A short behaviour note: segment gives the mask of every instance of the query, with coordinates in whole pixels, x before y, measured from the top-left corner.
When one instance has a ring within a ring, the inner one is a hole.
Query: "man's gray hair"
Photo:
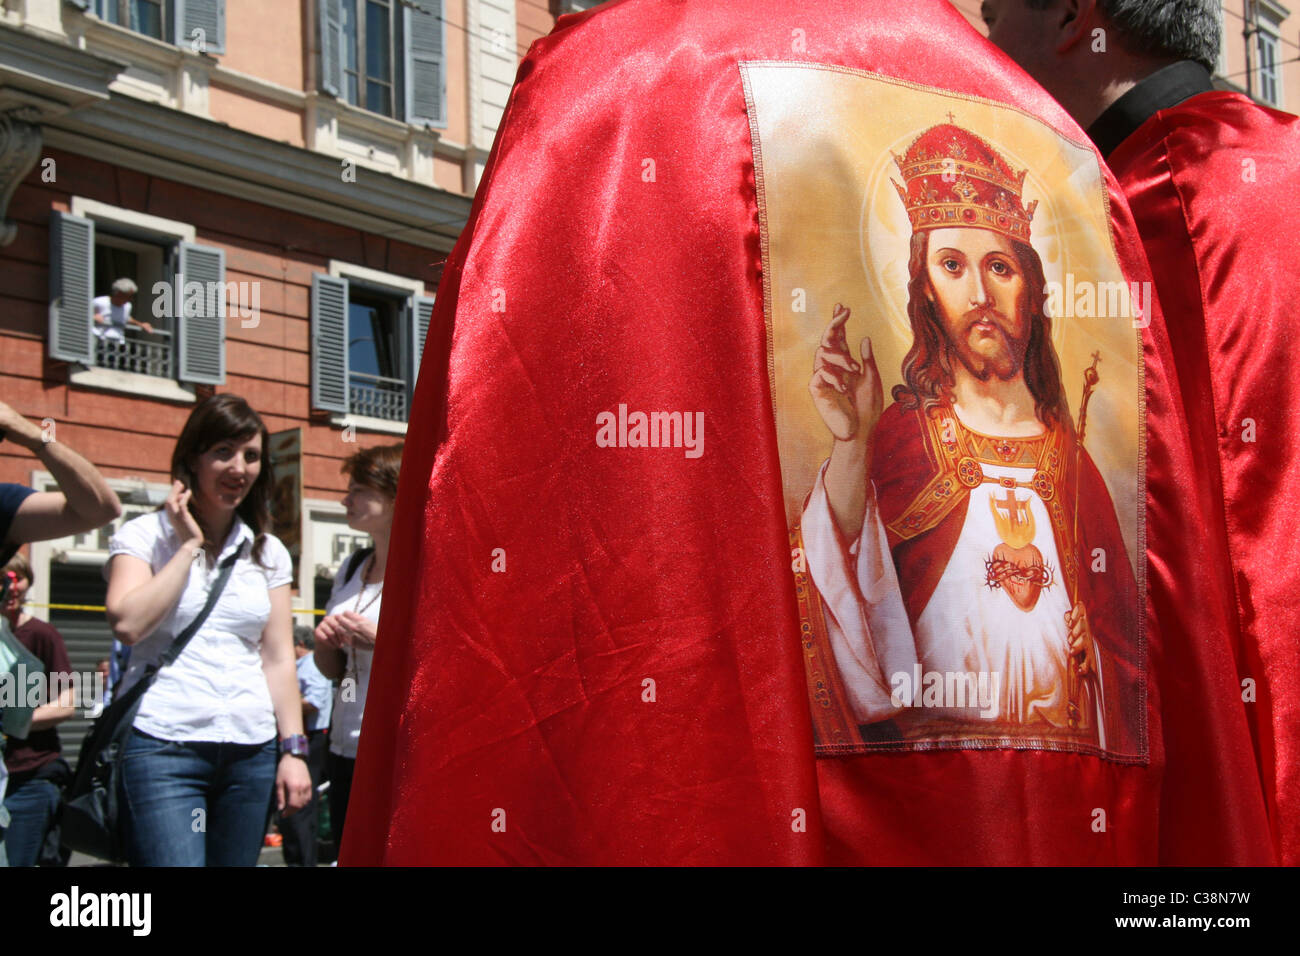
[[[1134,53],[1191,60],[1199,63],[1213,74],[1217,62],[1221,41],[1221,23],[1217,10],[1221,0],[1098,0],[1099,7],[1116,28],[1121,46]],[[1043,10],[1053,7],[1061,0],[1024,0],[1030,8]]]
[[[129,278],[122,277],[114,281],[111,286],[111,293],[116,294],[135,295],[138,290],[136,283]]]

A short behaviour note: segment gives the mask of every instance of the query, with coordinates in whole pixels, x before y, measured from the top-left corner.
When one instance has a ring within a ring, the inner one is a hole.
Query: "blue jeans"
[[[123,753],[121,800],[130,866],[255,866],[263,842],[277,766],[277,743],[275,737],[263,744],[247,745],[226,743],[165,741],[133,730]]]
[[[14,780],[11,776],[9,793],[3,802],[12,819],[3,838],[10,866],[33,867],[37,865],[41,849],[59,806],[61,794],[59,787],[46,779],[29,779],[14,790]]]

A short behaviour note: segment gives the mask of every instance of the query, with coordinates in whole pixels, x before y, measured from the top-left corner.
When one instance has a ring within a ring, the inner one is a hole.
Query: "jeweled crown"
[[[1022,199],[1026,170],[1015,171],[992,146],[975,134],[950,122],[932,127],[921,134],[902,156],[891,153],[906,185],[891,180],[907,211],[914,233],[927,229],[954,227],[986,228],[1023,242],[1029,242],[1031,220],[1037,205],[1037,199],[1025,206]]]

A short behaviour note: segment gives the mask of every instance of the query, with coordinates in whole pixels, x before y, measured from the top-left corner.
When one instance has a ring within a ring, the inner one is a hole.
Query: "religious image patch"
[[[1011,107],[842,68],[786,63],[742,64],[755,155],[770,366],[800,632],[818,755],[946,748],[1010,748],[1078,751],[1130,762],[1145,760],[1143,372],[1140,330],[1150,313],[1150,291],[1124,277],[1112,246],[1107,192],[1094,152]]]

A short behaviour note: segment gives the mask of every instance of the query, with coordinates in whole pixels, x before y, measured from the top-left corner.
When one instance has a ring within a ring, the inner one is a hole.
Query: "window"
[[[105,21],[127,27],[132,30],[159,39],[164,36],[163,29],[164,10],[162,0],[95,0],[93,5],[95,14]]]
[[[405,421],[407,417],[406,396],[406,380],[402,366],[402,352],[399,320],[404,301],[381,293],[369,292],[353,282],[350,287],[348,309],[349,406],[352,413],[395,421]]]
[[[385,116],[393,116],[394,100],[393,90],[394,82],[393,67],[394,27],[391,7],[387,0],[341,0],[343,31],[344,100]],[[359,17],[358,7],[364,11]]]
[[[225,0],[72,0],[79,6],[103,20],[151,37],[191,48],[197,52],[224,53]]]
[[[155,378],[207,384],[225,383],[225,315],[227,310],[224,250],[193,243],[193,227],[74,198],[72,207],[85,215],[54,212],[51,221],[49,352],[52,358],[91,367]],[[114,280],[130,278],[138,288],[129,302],[113,303],[111,288]],[[152,325],[150,332],[125,321],[127,305],[132,319]],[[95,321],[95,312],[108,313],[110,329]]]
[[[444,69],[445,29],[442,0],[317,0],[320,36],[320,89],[364,110],[416,124],[440,127],[446,126],[446,87]]]
[[[336,263],[330,275],[314,275],[311,306],[312,338],[312,405],[316,408],[379,422],[402,423],[406,421],[434,299],[422,294],[423,283]]]
[[[107,231],[101,226],[95,233],[92,321],[96,312],[114,306],[112,284],[119,279],[126,278],[136,283],[137,291],[125,305],[132,319],[149,324],[152,332],[130,323],[121,329],[96,322],[92,329],[95,336],[94,366],[168,378],[174,375],[173,347],[174,337],[170,315],[154,316],[150,291],[159,282],[166,282],[169,249],[162,244],[143,242]]]
[[[1259,82],[1258,95],[1261,100],[1273,106],[1280,106],[1280,80],[1278,68],[1278,37],[1270,33],[1262,25],[1256,35],[1257,43],[1257,57]]]
[[[1254,93],[1257,99],[1274,107],[1282,108],[1282,98],[1280,40],[1282,23],[1290,15],[1288,10],[1273,0],[1253,0],[1246,7],[1248,18],[1248,27],[1254,27],[1253,53],[1255,60],[1253,65]]]

